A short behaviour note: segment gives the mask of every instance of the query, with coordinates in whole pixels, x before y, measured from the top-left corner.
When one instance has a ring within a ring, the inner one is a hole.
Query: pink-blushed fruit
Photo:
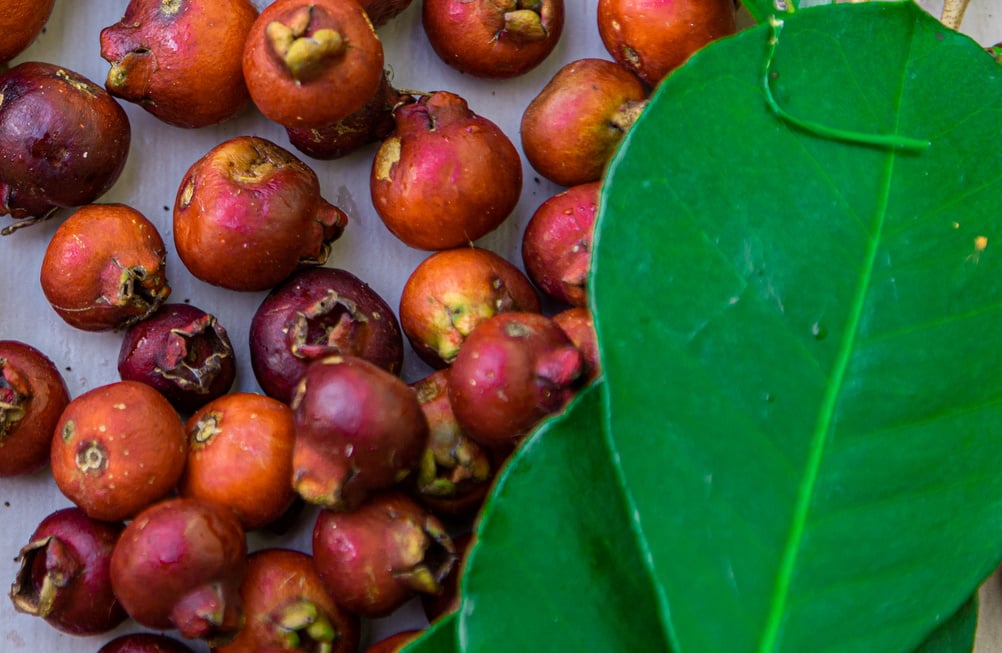
[[[313,529],[312,548],[315,565],[327,589],[341,606],[363,617],[379,617],[388,615],[409,599],[422,593],[436,593],[441,591],[441,582],[449,573],[456,562],[455,547],[440,521],[403,493],[389,492],[375,495],[354,510],[346,512],[320,511]]]
[[[499,314],[481,323],[467,338],[450,370],[449,379],[449,398],[457,421],[468,435],[488,447],[502,447],[525,435],[542,419],[563,409],[579,389],[584,368],[583,356],[561,329],[548,317],[535,313],[508,312]]]
[[[92,635],[107,632],[126,620],[126,614],[113,592],[110,577],[110,562],[113,550],[124,528],[124,523],[93,520],[77,507],[56,510],[42,520],[18,555],[19,569],[10,593],[15,608],[20,612],[40,617],[56,629],[72,635]]]
[[[536,209],[523,232],[521,246],[521,255],[527,276],[550,298],[572,306],[587,306],[587,283],[590,273],[592,245],[601,183],[597,181],[571,187],[547,199]]]
[[[243,612],[239,592],[246,568],[247,545],[244,532],[231,510],[213,503],[187,498],[169,498],[154,504],[141,512],[127,525],[112,553],[110,572],[114,592],[130,617],[147,628],[163,630],[177,628],[183,637],[219,643],[235,635],[242,625]]]
[[[395,131],[383,141],[375,155],[370,175],[370,194],[374,208],[390,232],[410,247],[428,250],[440,250],[469,244],[496,229],[511,214],[519,199],[522,186],[521,159],[514,145],[499,126],[471,110],[465,99],[448,91],[437,91],[400,106],[395,111]]]
[[[175,200],[173,215],[174,244],[183,263],[194,276],[213,285],[237,291],[258,291],[270,289],[302,267],[322,265],[329,256],[331,243],[342,235],[348,215],[322,197],[316,172],[290,152],[266,139],[254,136],[237,136],[215,146],[193,164],[184,175]]]
[[[114,638],[102,646],[97,653],[194,653],[190,647],[178,640],[163,634],[144,632],[137,632],[124,634]]]
[[[597,339],[592,312],[586,307],[571,307],[552,315],[552,319],[565,333],[574,345],[582,354],[585,366],[584,378],[590,382],[601,374],[601,366]]]
[[[351,510],[372,493],[395,486],[414,471],[427,441],[428,425],[415,394],[400,378],[361,358],[350,356],[330,356],[312,361],[299,383],[291,404],[295,416],[296,434],[293,455],[293,485],[299,495],[308,502],[338,511]]]
[[[0,477],[18,476],[33,473],[41,469],[48,463],[52,436],[56,425],[69,400],[69,393],[61,373],[52,361],[42,352],[26,343],[14,340],[0,340]]]
[[[536,67],[550,55],[561,37],[565,14],[563,0],[496,0],[473,2],[466,0],[423,0],[422,25],[427,38],[436,54],[447,64],[464,73],[483,78],[506,79],[521,75]]]

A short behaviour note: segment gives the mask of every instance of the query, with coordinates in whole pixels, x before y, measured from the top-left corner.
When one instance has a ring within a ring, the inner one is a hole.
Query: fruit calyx
[[[20,550],[18,557],[20,565],[10,592],[10,597],[17,611],[43,618],[51,614],[62,589],[68,586],[84,567],[73,550],[56,537],[49,535],[29,543]],[[44,565],[44,575],[39,584],[36,580],[35,569],[40,565]]]
[[[272,616],[277,633],[283,642],[284,648],[288,650],[305,651],[312,653],[331,653],[334,643],[340,635],[334,625],[314,602],[303,600],[298,600],[288,604],[279,610]]]
[[[233,356],[232,347],[214,316],[207,314],[192,321],[183,327],[171,329],[168,337],[162,366],[158,366],[155,371],[163,377],[176,383],[179,387],[204,393],[208,392],[213,381],[219,374],[222,368],[222,361]]]
[[[30,399],[30,391],[25,379],[18,371],[10,366],[5,358],[0,358],[0,443],[13,428],[25,415],[26,411],[24,406]]]
[[[518,42],[532,42],[545,40],[550,33],[542,16],[543,4],[542,0],[509,0],[506,4],[504,16],[504,30],[497,36],[510,38]]]
[[[352,354],[364,348],[364,341],[358,346],[360,332],[364,332],[368,318],[358,307],[357,303],[332,289],[328,289],[326,295],[302,311],[297,311],[288,325],[288,340],[290,352],[298,358],[308,360],[332,353]]]
[[[392,572],[395,579],[416,591],[430,594],[434,594],[440,591],[445,577],[450,573],[458,558],[454,543],[437,519],[425,518],[420,524],[409,519],[399,519],[394,521],[393,533],[389,536],[397,543],[398,560]]]
[[[313,7],[306,6],[293,13],[288,22],[272,21],[266,27],[266,38],[273,52],[283,63],[293,78],[298,82],[307,81],[321,74],[329,60],[344,53],[347,47],[342,35],[334,29],[326,28],[310,31]]]

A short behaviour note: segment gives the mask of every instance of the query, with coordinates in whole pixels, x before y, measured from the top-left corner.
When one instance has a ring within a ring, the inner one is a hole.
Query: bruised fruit
[[[0,213],[22,221],[6,227],[3,233],[48,217],[61,208],[75,207],[95,202],[114,185],[126,163],[131,140],[131,128],[126,112],[104,89],[81,75],[63,67],[41,62],[23,62],[0,75]]]
[[[452,363],[463,341],[480,321],[501,312],[514,311],[539,312],[541,307],[539,297],[526,275],[502,257],[487,249],[474,247],[460,247],[431,254],[412,271],[402,288],[399,309],[401,328],[419,357],[434,368],[442,368]]]
[[[18,476],[33,473],[43,468],[48,462],[53,432],[62,412],[69,401],[68,389],[60,372],[47,356],[32,346],[16,340],[0,340],[0,477]]]
[[[181,412],[189,412],[228,392],[233,384],[236,374],[235,356],[227,333],[214,316],[190,304],[166,304],[150,317],[132,326],[126,331],[120,349],[117,367],[121,379],[144,382],[158,390]]]
[[[92,518],[111,521],[127,519],[174,489],[186,461],[187,439],[180,417],[166,399],[149,385],[133,381],[118,381],[89,390],[72,400],[63,412],[53,434],[51,445],[51,471],[56,484],[62,493]]]
[[[299,551],[281,548],[265,548],[248,555],[246,571],[240,592],[245,616],[244,625],[234,639],[213,649],[213,653],[255,653],[266,650],[291,651],[306,653],[356,653],[359,645],[361,626],[359,618],[336,604],[324,585],[310,555]]]
[[[242,62],[245,80],[254,103],[267,118],[285,127],[306,128],[329,125],[350,115],[364,106],[376,93],[383,77],[384,58],[382,44],[362,6],[355,0],[277,0],[264,8],[250,30],[243,53]]]
[[[611,61],[584,57],[564,65],[528,104],[521,118],[520,130],[523,152],[534,169],[543,176],[559,185],[572,186],[599,180],[615,150],[646,105],[647,92],[643,84],[632,72]]]
[[[312,169],[288,151],[268,140],[253,136],[238,136],[217,145],[195,162],[184,175],[176,197],[173,214],[174,243],[181,261],[194,276],[213,285],[238,291],[258,291],[272,288],[302,266],[322,265],[328,258],[331,243],[340,237],[347,222],[347,215],[321,196],[318,178]]]
[[[99,649],[97,653],[194,653],[191,648],[178,640],[159,633],[138,632],[121,635],[111,640]]]
[[[497,228],[510,214],[518,202],[522,186],[521,159],[513,144],[497,125],[472,111],[464,99],[447,91],[437,91],[398,107],[395,112],[395,131],[383,141],[376,153],[370,175],[370,193],[374,208],[390,232],[410,247],[428,250],[440,250],[469,244]]]
[[[293,456],[293,487],[305,501],[334,510],[351,510],[373,492],[389,488],[403,481],[416,467],[427,440],[428,425],[415,394],[400,378],[363,359],[351,356],[331,356],[311,362],[299,383],[291,404],[295,416],[296,434]]]
[[[55,0],[6,0],[3,4],[3,10],[0,14],[0,65],[9,61],[26,49],[38,36],[47,22],[54,6]]]
[[[422,18],[423,29],[433,50],[447,64],[460,71],[477,77],[504,79],[524,74],[539,64],[552,52],[560,38],[564,22],[564,0],[424,0]]]
[[[104,28],[100,34],[101,56],[111,64],[104,86],[112,95],[137,104],[164,122],[178,127],[195,128],[218,123],[237,114],[250,100],[243,78],[241,60],[244,43],[258,12],[250,0],[130,0],[119,22]]]
[[[442,582],[456,563],[455,546],[440,521],[407,496],[396,492],[376,494],[356,509],[348,512],[320,511],[313,529],[312,548],[315,565],[325,586],[341,606],[358,615],[370,618],[386,616],[411,598],[422,593],[433,594],[442,591]]]
[[[292,411],[286,404],[266,396],[247,392],[233,392],[210,401],[191,416],[186,423],[188,438],[188,461],[178,487],[179,495],[213,502],[231,508],[246,531],[261,528],[279,519],[292,504],[295,497],[290,481],[292,474],[292,452],[295,430]]]
[[[80,208],[58,227],[48,244],[41,265],[40,280],[42,291],[55,312],[69,325],[86,331],[100,331],[122,329],[153,314],[170,295],[171,289],[166,276],[166,248],[156,226],[137,210],[122,204],[92,204]]]
[[[299,271],[267,295],[252,316],[249,334],[251,363],[256,378],[264,393],[288,403],[291,399],[295,387],[310,362],[318,358],[338,354],[355,356],[366,359],[393,374],[398,374],[402,366],[404,353],[403,338],[398,321],[389,305],[370,286],[348,271],[336,268],[322,267]]]
[[[239,591],[245,572],[247,551],[245,535],[233,513],[223,506],[187,498],[171,498],[156,503],[142,511],[126,526],[111,556],[111,579],[115,594],[130,617],[146,628],[165,630],[176,627],[184,638],[207,640],[210,644],[228,640],[240,629],[243,615]]]
[[[74,635],[91,635],[109,631],[125,621],[126,614],[113,592],[110,577],[110,561],[114,547],[124,527],[121,523],[95,520],[89,517],[80,509],[73,507],[59,510],[44,518],[18,554],[19,569],[10,593],[15,608],[20,612],[39,617],[60,631]]]

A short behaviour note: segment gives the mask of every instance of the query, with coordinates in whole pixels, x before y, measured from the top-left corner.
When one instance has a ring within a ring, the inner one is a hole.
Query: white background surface
[[[170,302],[188,301],[216,315],[230,335],[239,358],[238,389],[259,391],[248,363],[247,334],[249,319],[266,293],[238,293],[215,288],[193,278],[173,252],[170,213],[179,182],[188,167],[211,147],[235,135],[252,134],[268,138],[293,151],[282,129],[266,120],[251,107],[237,118],[215,127],[187,130],[167,126],[132,104],[123,103],[132,124],[132,145],[125,171],[102,202],[123,202],[140,210],[159,227],[169,250],[167,273],[173,290]],[[563,63],[586,56],[609,58],[599,42],[595,19],[597,0],[567,0],[566,26],[559,46],[542,65],[522,77],[505,81],[486,81],[465,76],[445,66],[428,47],[420,23],[420,0],[415,0],[406,12],[379,30],[396,88],[451,91],[465,97],[473,110],[499,124],[518,147],[518,123],[525,107]],[[19,339],[41,349],[62,369],[72,396],[118,379],[116,364],[121,334],[81,332],[65,324],[50,310],[38,285],[38,269],[48,240],[60,220],[53,220],[0,239],[0,339]],[[325,197],[348,213],[351,220],[344,236],[335,244],[329,265],[350,270],[369,284],[395,309],[406,276],[427,254],[398,243],[385,229],[370,205],[368,179],[374,144],[340,161],[314,161],[296,153],[317,171]],[[102,85],[110,65],[100,57],[99,31],[121,18],[127,0],[56,0],[55,10],[41,38],[12,63],[34,60],[63,65]],[[0,479],[0,579],[14,580],[16,555],[43,516],[69,505],[45,471],[26,478]],[[0,600],[0,652],[45,651],[56,653],[95,651],[114,635],[140,629],[131,621],[107,635],[85,638],[65,636],[38,619],[15,613],[8,599]],[[526,162],[522,198],[513,215],[497,231],[478,242],[521,266],[518,244],[523,227],[538,205],[561,188],[537,177]],[[996,579],[984,587],[978,653],[1002,651],[1002,613]],[[1002,18],[997,0],[974,0],[962,28],[984,45],[1002,40]],[[368,637],[375,638],[392,630],[422,623],[420,608],[413,602],[392,617],[374,624]],[[310,518],[298,532],[283,538],[252,537],[251,546],[284,545],[308,551]],[[408,349],[403,376],[410,382],[429,371]],[[942,1],[924,0],[921,4],[938,16]],[[260,8],[267,0],[255,0]]]

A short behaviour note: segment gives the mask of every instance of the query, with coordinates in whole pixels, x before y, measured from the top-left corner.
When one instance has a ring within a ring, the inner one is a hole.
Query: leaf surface
[[[458,653],[459,649],[456,633],[457,618],[455,612],[445,615],[431,623],[426,631],[417,639],[409,643],[402,649],[400,653]],[[930,651],[925,653],[940,653]]]
[[[949,619],[938,627],[914,653],[970,653],[974,648],[978,615],[979,600],[976,593]]]

